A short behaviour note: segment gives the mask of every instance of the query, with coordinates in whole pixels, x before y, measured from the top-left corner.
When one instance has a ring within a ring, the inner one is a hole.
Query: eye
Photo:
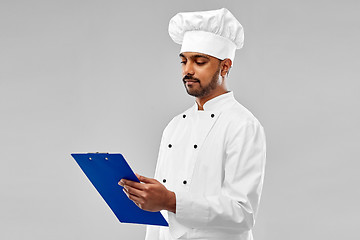
[[[197,65],[203,65],[207,62],[196,62]]]
[[[182,61],[179,63],[183,64],[186,64],[186,61]]]

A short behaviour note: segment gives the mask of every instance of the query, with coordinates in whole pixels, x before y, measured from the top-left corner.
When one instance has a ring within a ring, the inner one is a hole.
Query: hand
[[[129,199],[133,201],[138,207],[144,210],[154,212],[162,210],[167,210],[176,213],[176,198],[175,193],[168,190],[166,188],[164,185],[155,179],[149,178],[139,175],[135,173],[140,181],[140,183],[124,179],[122,179],[117,183],[124,187],[124,191]]]

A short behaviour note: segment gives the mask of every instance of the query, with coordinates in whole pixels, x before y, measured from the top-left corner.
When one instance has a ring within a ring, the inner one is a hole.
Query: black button
[[[186,118],[186,115],[184,113],[183,118]]]
[[[183,184],[187,184],[187,181],[185,180],[184,179]]]
[[[215,115],[213,114],[211,114],[211,116],[213,119]]]
[[[163,183],[166,183],[166,179],[163,179]]]
[[[195,150],[197,147],[196,143],[194,146]]]
[[[170,148],[173,146],[170,144],[167,146]]]

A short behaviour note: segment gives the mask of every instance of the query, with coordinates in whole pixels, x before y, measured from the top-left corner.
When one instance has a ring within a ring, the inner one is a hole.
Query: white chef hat
[[[198,52],[212,56],[222,60],[228,58],[234,61],[235,53],[236,49],[242,48],[244,40],[244,33],[242,25],[239,22],[231,13],[228,9],[224,8],[216,10],[195,12],[185,12],[179,13],[172,17],[169,23],[169,34],[173,41],[182,45],[180,52]]]

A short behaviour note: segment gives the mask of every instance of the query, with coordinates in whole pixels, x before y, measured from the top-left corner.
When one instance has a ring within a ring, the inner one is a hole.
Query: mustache
[[[185,84],[185,80],[189,80],[198,81],[200,82],[201,81],[197,78],[191,77],[193,76],[186,75],[183,77],[183,81]]]

